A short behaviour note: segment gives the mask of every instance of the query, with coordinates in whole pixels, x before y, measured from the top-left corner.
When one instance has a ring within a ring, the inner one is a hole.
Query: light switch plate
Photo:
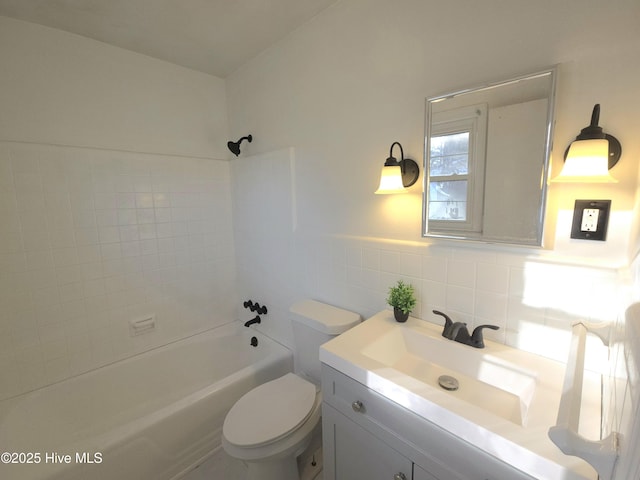
[[[571,234],[571,238],[578,239],[606,241],[609,212],[611,205],[611,200],[575,200],[574,213]]]

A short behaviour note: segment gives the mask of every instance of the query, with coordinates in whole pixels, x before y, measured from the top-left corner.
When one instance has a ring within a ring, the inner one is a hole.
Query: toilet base
[[[246,480],[301,480],[298,464],[298,458],[306,452],[307,454],[321,447],[321,424],[319,414],[317,419],[312,419],[300,433],[304,434],[294,442],[294,438],[290,439],[289,448],[286,448],[275,455],[270,456],[265,460],[257,456],[251,457],[246,450],[239,449],[230,445],[223,436],[223,446],[227,454],[244,462],[248,469]]]
[[[247,462],[248,469],[247,480],[299,480],[299,475],[297,461],[295,457],[289,457],[287,458],[283,458],[272,461],[258,462]]]

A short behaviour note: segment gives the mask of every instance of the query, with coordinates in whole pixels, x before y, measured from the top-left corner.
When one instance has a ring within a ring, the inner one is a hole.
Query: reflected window
[[[466,221],[469,162],[469,131],[464,132],[431,137],[430,150],[430,196],[429,220]]]
[[[486,105],[477,105],[439,113],[434,117],[432,134],[429,144],[429,163],[428,218],[432,227],[441,224],[441,228],[469,231],[481,231],[481,224],[486,136],[486,125],[487,109]]]

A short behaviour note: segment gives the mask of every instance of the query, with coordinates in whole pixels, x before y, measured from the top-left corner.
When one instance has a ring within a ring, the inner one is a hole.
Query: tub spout
[[[261,323],[261,319],[259,315],[256,316],[256,317],[244,323],[244,326],[247,327],[254,324],[259,324]]]

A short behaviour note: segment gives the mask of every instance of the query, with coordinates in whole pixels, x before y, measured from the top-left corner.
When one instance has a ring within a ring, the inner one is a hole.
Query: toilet
[[[294,337],[294,373],[290,373],[254,388],[239,399],[227,414],[223,426],[222,445],[227,454],[245,462],[248,467],[248,480],[299,480],[297,457],[311,445],[320,446],[321,406],[319,346],[359,323],[362,319],[358,314],[312,300],[304,300],[291,306],[290,310]]]

